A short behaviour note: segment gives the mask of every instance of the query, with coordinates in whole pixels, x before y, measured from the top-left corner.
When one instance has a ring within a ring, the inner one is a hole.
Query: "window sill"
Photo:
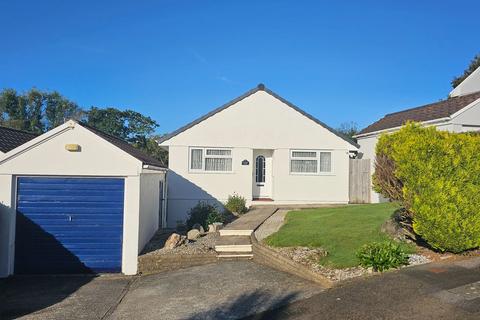
[[[233,171],[188,171],[189,174],[235,174],[235,172]]]
[[[297,176],[336,176],[336,174],[334,173],[294,173],[290,172],[290,175]]]

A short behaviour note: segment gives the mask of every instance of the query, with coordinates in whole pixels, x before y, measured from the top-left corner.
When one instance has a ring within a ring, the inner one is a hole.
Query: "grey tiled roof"
[[[0,151],[4,153],[14,149],[19,146],[29,141],[38,136],[38,135],[31,133],[0,126]]]
[[[454,114],[476,100],[480,98],[480,92],[476,92],[467,95],[452,97],[442,101],[398,112],[385,115],[384,117],[363,129],[359,134],[364,134],[401,126],[408,121],[413,121],[420,122],[438,119],[448,117]]]

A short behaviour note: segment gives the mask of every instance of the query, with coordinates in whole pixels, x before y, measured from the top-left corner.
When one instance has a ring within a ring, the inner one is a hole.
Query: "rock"
[[[210,224],[209,227],[208,232],[216,232],[223,228],[223,223],[219,222],[215,222],[217,223]]]
[[[203,226],[198,223],[197,223],[192,226],[192,230],[194,229],[198,230],[202,235],[205,232]]]
[[[381,227],[381,231],[389,235],[393,238],[397,240],[404,240],[405,238],[405,234],[403,229],[399,224],[398,222],[393,219],[389,219],[383,223]]]
[[[188,231],[187,235],[187,239],[190,240],[195,240],[201,236],[201,232],[197,229],[190,229],[192,230]]]
[[[179,246],[185,242],[186,238],[185,236],[182,236],[176,233],[172,233],[166,241],[164,247],[162,248],[169,250],[171,250]]]

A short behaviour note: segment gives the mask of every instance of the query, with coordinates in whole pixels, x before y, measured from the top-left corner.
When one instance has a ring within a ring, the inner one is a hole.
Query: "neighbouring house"
[[[478,68],[458,86],[450,92],[448,99],[434,103],[397,112],[386,115],[381,119],[368,126],[355,136],[360,146],[358,157],[364,159],[370,159],[371,165],[371,172],[374,173],[375,148],[380,135],[386,133],[391,133],[397,131],[408,121],[415,121],[427,126],[434,126],[441,130],[445,130],[453,132],[459,132],[480,131],[480,68]],[[377,192],[371,192],[371,202],[374,203],[380,202],[385,200]]]
[[[169,150],[168,203],[168,224],[171,228],[177,223],[185,221],[188,211],[200,201],[210,202],[221,206],[229,196],[235,193],[246,198],[249,204],[326,204],[337,203],[341,204],[349,202],[349,157],[357,152],[358,145],[299,108],[260,84],[255,88],[168,135],[160,140],[159,144]]]
[[[4,154],[25,143],[31,140],[37,136],[36,134],[0,126],[0,159],[3,158]]]
[[[166,223],[165,182],[167,169],[157,160],[141,152],[122,140],[71,120],[64,124],[28,141],[9,151],[0,160],[0,248],[0,277],[16,274],[100,272],[121,272],[134,275],[137,271],[137,256],[155,232]]]

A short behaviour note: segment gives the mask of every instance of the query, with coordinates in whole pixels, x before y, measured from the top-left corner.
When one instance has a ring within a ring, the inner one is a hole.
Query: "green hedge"
[[[460,252],[469,249],[480,247],[480,136],[476,134],[457,134],[437,130],[433,127],[424,128],[417,124],[409,123],[396,133],[383,135],[379,139],[376,149],[377,157],[392,160],[394,164],[393,173],[394,177],[381,176],[380,170],[376,171],[373,179],[376,191],[388,196],[385,179],[400,180],[403,194],[399,197],[403,204],[412,214],[414,231],[435,248],[442,251]]]

